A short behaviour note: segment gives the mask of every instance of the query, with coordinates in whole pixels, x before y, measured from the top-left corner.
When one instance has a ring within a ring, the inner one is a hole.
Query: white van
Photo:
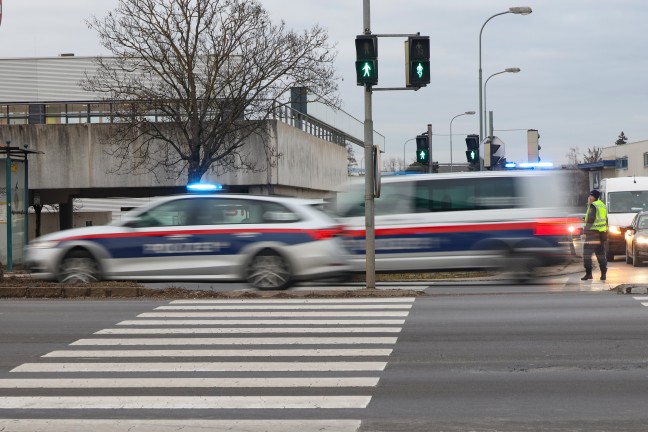
[[[568,189],[563,173],[555,171],[491,171],[463,173],[403,175],[383,178],[381,195],[375,203],[376,272],[403,272],[504,267],[528,275],[538,266],[551,265],[564,261],[569,253],[569,222],[565,194]],[[365,235],[364,182],[349,185],[349,190],[337,196],[337,214],[346,228],[345,242],[352,255],[352,267],[354,271],[363,271],[365,264]]]
[[[625,255],[625,232],[627,227],[630,226],[634,217],[639,211],[648,210],[648,177],[623,177],[621,178],[609,178],[601,180],[600,190],[602,194],[601,198],[606,204],[608,216],[608,240],[606,246],[607,260],[612,261],[615,255]]]

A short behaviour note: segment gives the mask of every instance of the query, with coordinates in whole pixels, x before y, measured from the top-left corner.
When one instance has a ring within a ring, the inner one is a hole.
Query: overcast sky
[[[380,91],[373,94],[374,128],[385,136],[387,157],[403,158],[404,142],[427,130],[428,122],[433,127],[433,158],[443,163],[450,160],[450,120],[465,111],[479,111],[479,30],[488,18],[513,6],[530,6],[534,12],[526,16],[507,14],[493,18],[485,27],[482,38],[482,58],[483,80],[507,67],[520,67],[521,73],[496,75],[487,84],[487,108],[494,112],[495,133],[506,145],[506,156],[509,161],[526,161],[526,129],[539,129],[542,161],[564,162],[570,147],[579,147],[581,153],[591,146],[603,147],[613,145],[622,130],[631,142],[648,140],[648,1],[639,0],[371,0],[371,31],[376,34],[420,33],[431,38],[431,85],[418,91]],[[0,29],[0,57],[56,56],[61,53],[96,55],[103,53],[96,36],[83,21],[92,15],[102,16],[116,5],[116,0],[3,0],[3,14]],[[289,28],[299,30],[317,23],[326,28],[339,51],[336,68],[343,80],[340,84],[343,109],[361,121],[364,117],[363,89],[355,84],[355,36],[363,32],[363,2],[359,0],[261,0],[275,20],[285,20]],[[379,38],[379,87],[404,87],[404,38]],[[453,160],[465,163],[465,135],[479,132],[479,119],[477,115],[456,117],[452,125]],[[414,141],[405,146],[408,163],[414,159]]]

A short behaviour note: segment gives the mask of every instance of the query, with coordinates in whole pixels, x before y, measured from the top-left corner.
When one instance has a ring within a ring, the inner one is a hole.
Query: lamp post
[[[453,159],[452,140],[452,124],[455,118],[466,115],[474,115],[476,111],[467,111],[465,112],[457,115],[452,118],[450,122],[450,171],[453,172]]]
[[[500,74],[507,73],[519,73],[521,69],[516,67],[511,68],[507,68],[504,70],[493,74],[489,76],[486,80],[484,84],[483,93],[483,101],[484,105],[483,112],[484,118],[486,118],[487,108],[487,84],[490,79],[495,76]],[[488,135],[488,126],[489,125],[485,124],[485,134]]]
[[[405,152],[406,144],[411,141],[413,141],[417,138],[411,138],[413,139],[406,140],[403,144],[403,161],[406,171],[406,161],[405,157],[406,153]]]
[[[484,127],[483,108],[482,101],[483,103],[482,82],[482,33],[485,26],[492,18],[502,15],[510,13],[522,15],[527,15],[533,12],[530,7],[512,7],[507,11],[499,13],[492,16],[485,21],[481,28],[479,35],[479,102],[480,124],[480,143],[483,138],[485,134]]]

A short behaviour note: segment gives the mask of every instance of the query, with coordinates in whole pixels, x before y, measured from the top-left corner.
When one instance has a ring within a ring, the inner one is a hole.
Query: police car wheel
[[[264,250],[252,258],[249,265],[246,278],[249,284],[258,289],[263,290],[280,290],[287,289],[292,283],[290,271],[287,261],[279,253],[269,250]]]
[[[60,265],[58,277],[59,282],[66,283],[87,283],[97,281],[99,278],[99,270],[98,263],[91,254],[85,251],[72,251],[66,255]]]

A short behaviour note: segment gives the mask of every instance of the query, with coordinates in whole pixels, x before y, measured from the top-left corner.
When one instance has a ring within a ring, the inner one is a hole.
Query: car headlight
[[[648,237],[645,237],[641,236],[643,237],[638,237],[636,238],[636,242],[639,244],[648,244]]]
[[[59,243],[59,241],[36,241],[38,242],[33,242],[29,244],[29,248],[36,249],[43,249],[56,248]]]
[[[608,228],[608,232],[612,234],[621,234],[622,231],[621,230],[619,226],[610,225]]]

